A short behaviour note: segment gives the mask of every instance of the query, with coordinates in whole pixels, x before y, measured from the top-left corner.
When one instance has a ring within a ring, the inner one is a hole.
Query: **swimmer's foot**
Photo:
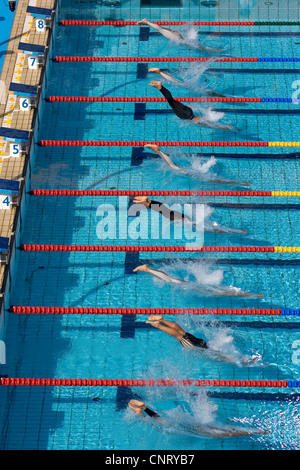
[[[152,326],[157,328],[162,320],[163,320],[163,317],[158,315],[153,315],[148,317],[148,321],[145,322],[152,325]]]
[[[140,266],[139,266],[134,269],[133,272],[142,271],[147,272],[149,269],[147,265],[145,264]]]
[[[152,315],[148,317],[148,321],[161,321],[163,320],[163,316],[159,315]]]
[[[147,207],[149,206],[150,202],[147,196],[135,196],[133,200],[134,203],[145,205]]]
[[[151,80],[150,85],[158,89],[159,90],[161,90],[162,86],[162,82],[160,81],[152,81]]]
[[[158,68],[149,68],[148,71],[149,72],[160,74],[160,69]]]
[[[140,415],[142,414],[142,410],[146,409],[145,404],[146,403],[133,399],[128,403],[128,405],[135,413]]]
[[[156,152],[159,152],[160,149],[158,145],[152,144],[145,144],[144,147],[152,150]]]
[[[148,23],[148,21],[145,17],[144,19],[137,22],[138,25],[147,25]]]

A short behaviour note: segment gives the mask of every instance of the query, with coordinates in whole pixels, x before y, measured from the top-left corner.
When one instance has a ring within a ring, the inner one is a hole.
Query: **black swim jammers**
[[[205,340],[198,338],[188,333],[185,333],[180,342],[184,348],[197,348],[208,349],[208,346]]]
[[[195,117],[193,112],[191,108],[182,104],[182,103],[172,97],[171,93],[164,86],[163,85],[159,91],[163,94],[163,95],[166,99],[174,112],[180,119],[187,120],[191,120]]]
[[[162,203],[158,201],[151,200],[151,201],[148,207],[151,209],[156,211],[160,213],[165,217],[170,219],[172,222],[176,220],[182,220],[188,217],[181,213],[180,212],[171,210],[168,208]]]

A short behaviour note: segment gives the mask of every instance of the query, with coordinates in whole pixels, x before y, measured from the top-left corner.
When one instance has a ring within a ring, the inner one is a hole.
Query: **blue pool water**
[[[299,396],[294,390],[252,389],[139,388],[55,387],[3,387],[0,392],[3,409],[0,449],[88,449],[228,449],[299,449]],[[185,351],[176,340],[145,323],[146,316],[46,315],[10,315],[6,331],[7,364],[0,367],[1,374],[13,377],[94,378],[155,378],[255,380],[299,380],[299,357],[300,325],[297,317],[196,316],[168,317],[186,330],[207,340],[235,358],[236,364],[222,363],[205,354]],[[10,305],[131,308],[197,308],[202,307],[231,308],[299,308],[299,261],[297,254],[263,253],[174,254],[160,253],[18,252],[10,294]],[[223,185],[204,182],[200,166],[214,155],[216,162],[211,171],[225,178],[249,182],[253,190],[293,191],[298,189],[300,175],[296,148],[271,147],[194,149],[165,148],[177,164],[193,168],[192,178],[173,172],[149,151],[127,147],[41,147],[36,145],[29,189],[116,189],[147,190],[244,189],[236,185]],[[226,110],[224,120],[244,130],[241,134],[184,125],[172,114],[165,103],[147,103],[142,117],[133,103],[51,103],[44,101],[37,139],[100,140],[227,140],[297,141],[298,107],[292,103],[218,103],[214,108]],[[20,243],[87,245],[106,244],[151,245],[182,244],[181,240],[144,239],[100,240],[100,205],[109,204],[116,208],[118,219],[130,202],[125,198],[109,197],[28,197],[21,228]],[[204,245],[245,246],[299,246],[300,236],[297,229],[299,198],[175,197],[159,199],[174,203],[211,203],[213,211],[209,219],[225,226],[246,229],[249,235],[205,233]],[[62,0],[58,19],[108,19],[217,20],[295,20],[295,10],[272,8],[260,2],[226,2],[226,7],[207,7],[191,0],[182,8],[141,8],[135,0],[117,3],[105,2],[101,6]],[[52,63],[49,67],[44,98],[54,95],[90,96],[159,96],[158,92],[147,84],[156,76],[139,77],[137,63]],[[51,55],[118,56],[197,56],[196,52],[171,44],[157,34],[150,34],[148,41],[140,41],[139,27],[58,27]],[[299,76],[297,63],[245,64],[212,65],[223,70],[210,78],[220,93],[235,96],[264,97],[291,97],[293,83]],[[163,430],[146,420],[138,419],[126,406],[131,398],[141,399],[172,422],[219,423],[269,430],[269,435],[216,439]],[[299,35],[263,36],[249,35],[211,37],[208,44],[225,47],[225,55],[240,57],[299,57]],[[193,282],[191,288],[175,288],[144,273],[132,273],[135,267],[144,263]],[[202,293],[208,278],[213,285],[235,286],[250,292],[264,294],[264,299],[212,296]],[[215,31],[272,32],[275,27],[223,27]],[[241,358],[258,353],[263,359],[250,367],[241,365]],[[174,96],[195,96],[194,92],[167,84]],[[170,64],[169,71],[179,77],[186,67]],[[296,32],[296,26],[279,26],[277,32]],[[150,220],[144,220],[141,229],[149,234]]]

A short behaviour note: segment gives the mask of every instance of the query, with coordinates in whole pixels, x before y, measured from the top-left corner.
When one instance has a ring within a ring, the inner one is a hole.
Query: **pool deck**
[[[12,100],[12,95],[7,92],[11,82],[37,86],[41,85],[43,74],[43,67],[40,67],[36,70],[29,69],[26,55],[20,63],[20,56],[18,52],[19,41],[46,46],[48,42],[50,31],[48,28],[45,32],[37,32],[35,25],[36,18],[29,16],[26,12],[28,5],[44,8],[53,9],[56,2],[55,0],[18,0],[7,48],[7,53],[5,56],[0,79],[5,83],[6,91],[5,104],[0,104],[0,126],[29,131],[33,130],[36,110],[34,108],[28,111],[19,111],[19,98]],[[19,157],[2,158],[9,155],[9,144],[6,145],[0,140],[0,157],[2,161],[2,166],[0,176],[2,178],[20,181],[24,180],[26,170],[27,154]],[[17,206],[12,208],[0,211],[0,236],[11,238],[15,225],[15,220],[17,216]],[[6,265],[0,267],[0,286],[1,284],[0,296],[3,296]]]

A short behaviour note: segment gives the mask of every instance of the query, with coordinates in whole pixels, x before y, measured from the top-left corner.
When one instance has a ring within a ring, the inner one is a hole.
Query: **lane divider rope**
[[[264,57],[260,58],[254,57],[216,57],[212,58],[208,57],[117,57],[89,56],[55,56],[52,60],[55,62],[121,62],[205,62],[209,60],[213,60],[216,62],[300,62],[300,57],[289,57],[285,58],[281,57]]]
[[[105,245],[64,245],[42,244],[23,244],[18,248],[23,251],[39,251],[60,252],[65,251],[70,252],[74,251],[89,252],[227,252],[246,252],[251,253],[255,252],[282,253],[300,253],[300,247],[266,246],[268,247],[262,246],[159,246],[155,245],[151,246]]]
[[[35,189],[29,191],[29,194],[36,196],[133,196],[140,196],[144,195],[151,196],[232,196],[255,197],[300,197],[300,191],[251,191],[227,190],[223,191],[219,190],[203,190],[199,191],[177,190],[159,191],[161,190],[84,190],[69,190],[65,189],[61,190],[57,189]]]
[[[300,21],[190,21],[153,21],[153,23],[161,25],[181,25],[190,24],[202,26],[269,26],[278,26],[282,25],[289,26],[300,25]],[[83,20],[63,20],[59,22],[59,25],[64,26],[129,26],[138,25],[138,21],[120,21],[122,20],[111,21]]]
[[[277,141],[273,142],[253,141],[180,141],[107,141],[101,140],[97,141],[85,140],[86,141],[78,140],[42,140],[36,143],[43,147],[50,146],[103,146],[107,147],[116,146],[139,146],[143,147],[147,144],[163,146],[169,146],[200,147],[213,147],[217,146],[222,147],[300,147],[300,142],[281,142]]]
[[[46,102],[127,102],[131,103],[146,102],[168,102],[164,97],[94,97],[78,96],[50,96],[46,98]],[[173,98],[182,102],[243,102],[255,102],[260,103],[265,102],[290,103],[294,102],[292,98],[283,98],[241,97],[179,97]]]
[[[80,379],[76,378],[72,379],[38,378],[17,378],[1,377],[0,382],[1,386],[85,386],[118,387],[122,386],[129,387],[136,387],[159,386],[167,387],[172,386],[190,386],[203,387],[207,386],[214,387],[232,387],[277,388],[296,388],[300,387],[300,380],[233,380],[195,379],[189,380],[167,379],[92,379]]]
[[[64,314],[77,315],[156,315],[184,315],[188,314],[197,315],[230,315],[253,316],[257,315],[262,316],[300,316],[300,309],[271,309],[231,308],[148,308],[108,308],[86,307],[55,307],[33,306],[13,306],[7,311],[17,314],[23,314],[60,315]]]

